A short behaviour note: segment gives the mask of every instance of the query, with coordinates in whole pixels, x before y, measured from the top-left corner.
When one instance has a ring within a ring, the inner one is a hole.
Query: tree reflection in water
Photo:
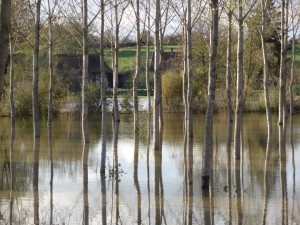
[[[290,127],[273,129],[273,135],[267,136],[268,130],[263,119],[261,123],[256,119],[260,116],[255,114],[255,119],[246,116],[243,126],[243,144],[241,150],[241,160],[235,160],[232,147],[232,127],[222,122],[216,124],[214,143],[215,150],[212,165],[214,172],[211,181],[211,189],[206,192],[201,190],[201,179],[203,124],[201,119],[195,119],[195,131],[193,139],[185,138],[180,115],[167,115],[165,119],[161,150],[154,150],[151,144],[151,125],[146,122],[135,135],[132,126],[132,116],[123,114],[122,122],[107,127],[107,164],[111,170],[99,174],[100,155],[102,150],[101,125],[92,120],[90,124],[90,144],[82,145],[80,125],[76,126],[76,118],[72,119],[72,130],[66,116],[58,122],[59,117],[54,119],[52,127],[41,128],[41,137],[33,140],[31,127],[23,122],[16,121],[15,136],[11,130],[6,131],[10,123],[4,118],[0,119],[1,145],[1,172],[2,178],[0,186],[0,224],[63,224],[173,224],[263,224],[267,225],[300,223],[298,183],[297,176],[300,140],[292,137],[299,131],[300,118],[295,117],[293,123],[289,123]]]
[[[89,147],[89,143],[84,143],[83,146],[82,156],[83,182],[83,219],[82,224],[87,225],[89,224],[89,199],[88,194],[89,196],[88,189],[88,165]]]
[[[40,224],[39,213],[39,160],[40,142],[40,137],[36,137],[35,135],[34,140],[34,146],[33,151],[34,155],[33,164],[33,186],[34,204],[34,223],[35,225],[39,225]]]

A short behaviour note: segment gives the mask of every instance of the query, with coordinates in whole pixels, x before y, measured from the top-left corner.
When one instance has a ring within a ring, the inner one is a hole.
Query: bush
[[[163,109],[170,112],[174,112],[183,111],[183,107],[182,88],[182,79],[179,71],[166,71],[166,72],[162,74],[162,95]]]
[[[89,112],[95,113],[100,112],[101,112],[101,86],[98,84],[93,83],[89,83],[88,88],[88,108]]]
[[[16,116],[25,116],[32,115],[32,82],[28,80],[19,80],[21,81],[16,80],[14,90],[14,98],[15,110]],[[39,89],[39,108],[41,115],[47,115],[48,107],[48,93],[49,83],[47,79],[48,77],[46,73],[42,74],[41,72],[40,76]],[[60,81],[58,77],[55,77],[53,87],[54,87],[53,98],[53,113],[55,114],[59,112],[62,104],[67,92],[65,85]],[[6,87],[4,96],[3,97],[3,101],[1,101],[1,115],[6,115],[6,116],[10,115],[9,87]]]
[[[133,106],[132,91],[133,90],[129,89],[125,92],[124,91],[122,98],[120,102],[120,107],[123,112],[131,112],[133,110]]]

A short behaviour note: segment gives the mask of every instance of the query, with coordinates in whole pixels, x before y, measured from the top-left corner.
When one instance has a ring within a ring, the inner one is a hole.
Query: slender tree
[[[39,93],[38,89],[39,75],[39,64],[38,66],[39,61],[39,57],[40,39],[40,18],[41,4],[41,0],[37,0],[36,4],[35,21],[34,36],[33,57],[33,71],[32,92],[32,96],[33,116],[33,121],[34,135],[37,137],[41,136],[40,135],[39,113]]]
[[[120,122],[119,110],[118,99],[118,84],[119,64],[119,42],[120,24],[121,24],[124,13],[129,3],[125,1],[121,1],[115,0],[111,3],[114,5],[112,5],[114,9],[114,32],[115,34],[114,39],[114,43],[112,44],[113,48],[112,55],[113,53],[113,58],[112,62],[113,68],[113,112],[114,118],[116,122]]]
[[[227,104],[228,120],[231,124],[233,121],[233,112],[231,96],[231,83],[232,79],[231,75],[232,57],[232,25],[233,7],[232,0],[230,0],[227,14],[228,18],[228,22],[227,39],[227,47],[226,66],[226,84],[227,100]]]
[[[15,122],[15,112],[14,95],[14,42],[12,32],[10,35],[10,47],[9,45],[10,51],[10,100],[11,114],[11,118],[13,125]]]
[[[11,28],[11,0],[1,0],[0,8],[1,12],[0,19],[0,99],[1,101],[4,76],[6,71],[6,67],[8,58],[9,48],[9,36]]]
[[[100,30],[101,28],[100,35],[100,63],[101,83],[101,99],[102,119],[101,134],[102,138],[102,142],[101,161],[101,165],[100,172],[105,175],[105,170],[106,164],[105,166],[106,158],[106,77],[105,73],[104,54],[104,23],[105,5],[104,0],[101,0],[100,5],[100,11],[101,21]]]
[[[145,74],[146,72],[146,82],[147,96],[148,114],[152,113],[151,112],[151,96],[149,80],[150,80],[149,76],[150,76],[149,66],[150,56],[150,40],[151,26],[150,28],[151,20],[151,14],[150,16],[151,11],[151,9],[150,11],[151,5],[150,0],[147,0],[146,12],[147,14],[147,28],[146,45],[146,66],[145,64],[146,69]]]
[[[138,131],[139,127],[139,108],[137,87],[141,69],[141,46],[140,39],[141,41],[140,26],[140,1],[138,0],[136,0],[135,17],[136,15],[136,67],[134,76],[133,81],[133,93],[134,113],[134,127],[135,131]]]
[[[154,149],[158,150],[159,148],[160,150],[160,129],[161,123],[160,119],[161,114],[160,111],[162,99],[161,98],[161,94],[160,90],[161,90],[160,58],[160,37],[159,32],[160,14],[161,16],[160,7],[160,0],[156,0],[155,3],[155,20],[154,41],[154,102],[153,119],[154,141]]]
[[[271,135],[272,129],[272,125],[271,112],[269,96],[269,75],[268,58],[266,42],[266,25],[267,13],[268,1],[265,0],[261,0],[262,15],[261,16],[261,28],[260,32],[262,49],[263,63],[263,77],[264,83],[263,81],[266,110],[267,121],[268,129],[268,133],[270,133]]]
[[[253,0],[250,6],[246,12],[244,12],[245,5],[243,0],[238,0],[237,4],[237,8],[238,13],[237,17],[238,27],[238,31],[237,54],[237,58],[236,93],[236,105],[234,133],[234,140],[235,158],[240,160],[241,137],[242,115],[243,111],[244,97],[244,45],[244,25],[245,20],[255,4],[257,0]]]
[[[191,0],[187,0],[187,15],[186,36],[186,53],[187,59],[186,63],[187,69],[186,67],[187,77],[187,125],[187,133],[188,137],[193,137],[193,108],[192,104],[193,90],[193,73],[192,52],[192,9]]]
[[[281,0],[281,28],[280,39],[281,43],[280,60],[280,67],[279,88],[279,107],[278,112],[279,110],[278,124],[281,125],[284,123],[286,111],[286,82],[287,62],[287,27],[288,9],[287,4],[288,6],[288,0]]]
[[[292,44],[292,58],[291,63],[290,78],[289,91],[290,97],[289,101],[290,105],[290,114],[292,117],[294,110],[294,102],[293,89],[295,77],[295,48],[296,36],[298,32],[300,24],[300,17],[298,13],[300,9],[300,5],[299,2],[293,2],[293,4],[290,4],[291,18],[291,30],[292,36],[291,40]]]
[[[56,9],[58,4],[58,0],[54,0],[53,4],[51,7],[51,2],[52,1],[48,0],[48,7],[47,11],[48,15],[48,43],[49,71],[49,82],[48,101],[48,118],[47,122],[49,126],[52,122],[53,112],[53,84],[54,76],[53,57],[53,25],[54,13]]]
[[[82,60],[83,64],[82,73],[82,106],[81,119],[82,129],[83,141],[86,143],[90,142],[89,141],[88,126],[88,108],[87,101],[88,81],[88,30],[88,11],[87,0],[83,0],[82,3],[82,29],[83,39],[82,46],[83,56]]]
[[[202,178],[202,188],[206,189],[209,188],[209,182],[211,170],[210,166],[213,153],[213,116],[215,96],[216,83],[217,73],[217,59],[218,37],[218,9],[219,5],[218,0],[211,0],[210,3],[211,20],[210,37],[210,52],[209,71],[208,78],[209,76],[208,91],[208,103],[205,120],[205,128],[204,151],[204,164]]]

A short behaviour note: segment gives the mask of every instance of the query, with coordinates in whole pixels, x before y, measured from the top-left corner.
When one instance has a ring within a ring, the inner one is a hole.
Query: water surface
[[[51,129],[47,128],[46,121],[42,122],[41,139],[33,139],[31,119],[18,119],[13,134],[9,118],[0,118],[1,167],[0,194],[0,224],[131,224],[292,224],[300,224],[300,183],[299,179],[300,159],[300,116],[294,116],[293,126],[288,125],[284,130],[279,128],[274,120],[271,144],[267,149],[267,126],[264,114],[248,114],[244,116],[242,140],[242,160],[238,161],[234,160],[233,146],[225,114],[215,114],[213,161],[212,166],[211,191],[201,191],[201,176],[203,160],[204,115],[195,115],[194,128],[195,134],[193,140],[184,137],[183,118],[182,114],[165,114],[165,123],[163,132],[162,151],[153,151],[152,136],[147,116],[142,115],[139,136],[133,133],[133,116],[129,114],[121,114],[121,124],[114,130],[110,115],[107,122],[107,153],[105,178],[100,173],[101,152],[102,148],[100,116],[89,119],[90,144],[84,146],[81,139],[80,117],[70,114],[63,114],[56,118]]]

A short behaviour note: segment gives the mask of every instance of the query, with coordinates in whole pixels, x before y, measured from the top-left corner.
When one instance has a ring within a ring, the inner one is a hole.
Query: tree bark
[[[83,33],[83,60],[82,81],[82,110],[81,114],[82,126],[82,132],[84,144],[89,142],[88,125],[88,107],[87,102],[88,82],[88,28],[87,19],[88,17],[87,12],[88,14],[87,7],[87,0],[83,0],[82,6],[83,8],[82,13],[83,11],[83,25],[82,29]]]
[[[138,94],[137,90],[138,82],[140,76],[141,64],[141,53],[140,34],[140,23],[139,0],[136,0],[136,45],[136,69],[135,74],[133,80],[133,91],[134,111],[134,128],[136,132],[139,130],[139,111]]]
[[[213,116],[215,96],[216,83],[217,73],[217,59],[218,37],[218,0],[211,0],[210,3],[211,18],[210,39],[210,53],[209,72],[208,77],[209,75],[208,92],[208,104],[206,113],[205,124],[204,152],[204,164],[202,176],[202,189],[209,189],[209,182],[211,170],[211,164],[213,153]]]
[[[154,149],[159,151],[160,147],[160,120],[161,94],[160,90],[161,88],[160,59],[160,38],[159,33],[160,11],[160,0],[156,0],[155,3],[155,21],[154,42],[155,48],[154,55],[154,107],[153,125],[154,135]]]
[[[35,26],[34,33],[34,42],[33,63],[33,75],[32,88],[32,92],[33,122],[34,136],[36,137],[40,137],[40,133],[39,114],[39,93],[38,89],[39,75],[39,64],[38,66],[39,58],[39,52],[40,32],[40,16],[41,0],[38,0],[36,4]]]
[[[292,53],[291,70],[291,74],[289,87],[290,99],[290,116],[292,116],[294,112],[294,103],[293,90],[295,74],[295,37],[296,39],[295,34],[293,30],[292,47]]]
[[[236,87],[237,85],[236,96],[236,107],[235,126],[234,141],[235,157],[236,159],[240,159],[241,137],[241,125],[242,121],[243,105],[244,100],[243,97],[244,85],[243,62],[243,58],[244,32],[243,27],[244,23],[244,19],[242,14],[243,10],[243,4],[242,0],[238,0],[238,30],[237,63],[237,80]]]
[[[1,5],[0,26],[0,100],[1,102],[3,89],[4,76],[6,71],[6,67],[8,58],[9,46],[9,36],[11,29],[11,0],[1,0]]]

